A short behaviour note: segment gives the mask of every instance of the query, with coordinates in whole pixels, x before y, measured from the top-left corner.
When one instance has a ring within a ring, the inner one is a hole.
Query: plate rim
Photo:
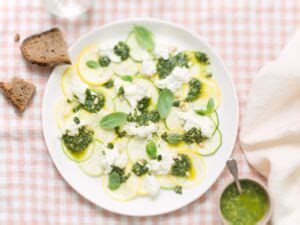
[[[236,107],[235,111],[237,112],[236,119],[236,125],[234,131],[234,140],[232,144],[231,149],[229,156],[232,155],[237,139],[239,122],[239,103],[236,89],[231,72],[229,70],[223,60],[211,45],[203,37],[199,35],[194,31],[181,25],[175,23],[170,21],[160,19],[145,17],[136,17],[132,18],[116,20],[102,25],[91,30],[77,39],[68,49],[69,52],[73,50],[78,44],[88,37],[94,33],[106,28],[112,26],[130,23],[156,23],[165,25],[173,27],[180,30],[193,36],[200,41],[205,44],[216,57],[224,70],[229,79],[230,85],[234,94],[234,100]],[[47,150],[50,155],[51,159],[60,175],[69,186],[70,186],[82,197],[95,205],[100,208],[119,215],[134,217],[156,216],[174,212],[190,204],[202,196],[209,191],[214,184],[220,177],[226,165],[226,162],[222,167],[221,165],[222,169],[220,173],[212,183],[208,186],[207,190],[200,195],[196,196],[187,203],[181,204],[181,206],[176,207],[168,209],[167,210],[163,209],[159,212],[144,214],[127,213],[121,212],[99,204],[91,198],[88,197],[83,194],[69,181],[61,170],[53,156],[49,148],[49,145],[45,133],[45,129],[46,123],[45,118],[46,112],[46,93],[48,92],[49,86],[48,84],[51,76],[53,75],[53,71],[58,67],[54,67],[47,81],[44,92],[43,96],[42,105],[42,127],[44,140],[46,144]]]

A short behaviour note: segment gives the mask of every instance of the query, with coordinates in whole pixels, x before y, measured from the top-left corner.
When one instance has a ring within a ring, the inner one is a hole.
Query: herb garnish
[[[189,81],[188,85],[189,83],[189,89],[187,97],[184,99],[188,102],[191,102],[196,100],[200,95],[201,93],[201,88],[202,84],[201,81],[195,78],[193,78]]]
[[[114,86],[114,80],[112,79],[110,79],[103,84],[104,87],[109,89],[110,88]]]
[[[122,80],[132,82],[133,79],[132,76],[126,75],[122,75],[124,76],[120,76],[120,77]]]
[[[100,66],[102,67],[106,67],[109,66],[109,65],[111,61],[109,57],[107,56],[100,56],[98,61]]]
[[[118,167],[113,167],[112,171],[110,172],[109,177],[108,188],[112,190],[114,190],[118,189],[121,185],[123,183],[125,183],[130,176],[130,174],[125,175],[125,170]]]
[[[130,122],[134,122],[138,124],[140,126],[145,126],[149,125],[149,121],[155,123],[157,123],[158,122],[160,118],[159,113],[155,110],[147,111],[141,112],[143,113],[138,113],[136,109],[134,112],[129,114],[127,118],[127,121]]]
[[[210,64],[209,59],[205,53],[199,52],[195,52],[194,55],[198,62],[202,63],[206,65]]]
[[[107,143],[107,148],[109,149],[113,149],[114,148],[114,144],[112,142],[108,142],[110,143]]]
[[[112,129],[117,127],[121,125],[126,121],[127,115],[126,113],[120,112],[113,112],[115,113],[111,113],[103,117],[100,121],[100,126],[105,129]]]
[[[73,119],[74,123],[78,125],[79,123],[80,125],[80,119],[78,117],[74,117]]]
[[[174,96],[172,92],[168,89],[162,89],[159,94],[158,102],[157,104],[158,112],[161,118],[166,118],[166,117],[170,111],[171,110],[174,99]]]
[[[177,101],[174,101],[172,105],[175,107],[179,107],[180,105],[180,100],[175,100]]]
[[[115,133],[117,134],[118,138],[122,138],[127,135],[126,131],[120,131],[120,127],[118,126],[114,128]]]
[[[178,194],[182,194],[182,186],[178,185],[177,184],[174,188],[175,193]]]
[[[144,97],[140,100],[137,102],[137,106],[136,107],[139,111],[143,112],[146,111],[149,106],[151,102],[151,98],[146,96]]]
[[[148,142],[146,146],[146,152],[150,159],[156,159],[157,157],[157,148],[155,142],[151,140],[151,141]]]
[[[124,95],[125,92],[123,86],[121,86],[118,91],[117,95],[120,96],[120,95]]]
[[[114,50],[113,48],[115,54],[120,57],[122,61],[126,60],[129,56],[130,49],[128,45],[124,42],[120,41],[122,42],[118,42],[118,44],[114,46]]]
[[[182,135],[181,135],[177,133],[166,134],[168,133],[166,132],[164,132],[161,136],[162,139],[168,143],[172,145],[176,145],[180,143],[182,140]]]
[[[99,65],[96,61],[90,60],[91,61],[87,61],[86,64],[89,68],[95,69],[99,67]]]
[[[145,165],[147,165],[147,161],[145,160],[141,160],[143,161],[139,161],[133,164],[132,168],[132,172],[137,176],[141,176],[145,174],[149,171],[149,168]]]
[[[141,47],[149,51],[153,50],[155,46],[152,33],[147,29],[145,27],[136,25],[135,27],[134,25],[134,30],[133,30],[135,37],[137,41],[140,46]]]
[[[191,160],[187,155],[183,154],[179,154],[174,160],[174,163],[171,168],[171,174],[174,176],[184,177],[188,175],[188,173],[190,170],[192,166],[192,164]]]
[[[213,111],[214,113],[215,107],[215,103],[213,98],[210,98],[208,101],[205,109],[201,109],[195,110],[196,113],[203,116],[206,115],[210,115]]]
[[[83,126],[79,128],[78,129],[78,133],[75,135],[70,135],[68,129],[67,132],[62,136],[62,140],[67,149],[75,153],[80,152],[86,149],[93,140],[93,131],[88,129],[84,126]]]

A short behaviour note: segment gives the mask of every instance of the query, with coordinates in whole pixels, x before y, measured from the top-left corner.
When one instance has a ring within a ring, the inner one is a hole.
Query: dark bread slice
[[[19,111],[23,112],[29,101],[33,95],[35,91],[35,85],[24,80],[18,77],[13,77],[13,79],[9,82],[0,82],[0,86],[3,90],[4,95],[16,106]]]
[[[37,64],[43,66],[48,66],[52,67],[61,64],[71,64],[70,58],[68,54],[66,42],[64,40],[61,32],[59,28],[54,28],[47,31],[29,37],[24,40],[21,46],[21,51],[24,58],[29,61],[33,64]]]

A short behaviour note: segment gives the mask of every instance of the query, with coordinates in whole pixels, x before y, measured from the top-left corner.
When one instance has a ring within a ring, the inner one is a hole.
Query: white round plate
[[[200,50],[208,54],[211,62],[211,71],[214,77],[218,82],[222,91],[222,100],[221,105],[218,111],[220,120],[220,129],[223,135],[223,144],[216,154],[204,158],[207,166],[207,171],[205,179],[196,187],[189,189],[185,189],[182,195],[175,194],[173,191],[167,191],[161,190],[160,195],[154,200],[147,197],[137,197],[136,199],[126,202],[120,202],[113,200],[102,191],[101,178],[92,178],[84,174],[80,169],[77,164],[68,159],[61,149],[61,145],[58,136],[59,132],[55,122],[54,113],[54,107],[58,98],[63,95],[60,84],[62,73],[65,67],[63,66],[56,67],[53,71],[48,81],[43,99],[42,116],[43,130],[46,143],[50,154],[58,170],[64,179],[79,193],[87,199],[97,205],[103,208],[116,213],[133,216],[152,216],[167,213],[178,209],[190,203],[198,198],[206,192],[217,179],[223,170],[226,162],[232,152],[237,134],[238,120],[238,103],[234,87],[228,70],[222,61],[209,44],[196,34],[184,28],[171,23],[154,19],[129,19],[115,22],[97,29],[87,34],[81,38],[70,47],[69,52],[73,62],[75,62],[78,55],[85,46],[101,41],[116,40],[125,40],[128,34],[132,29],[135,24],[143,25],[152,31],[157,37],[169,40],[176,45],[185,49]]]

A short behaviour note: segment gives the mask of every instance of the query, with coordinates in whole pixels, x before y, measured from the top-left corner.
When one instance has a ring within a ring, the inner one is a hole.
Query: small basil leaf
[[[112,190],[115,190],[120,187],[121,183],[121,179],[120,175],[116,172],[111,172],[113,173],[109,174],[109,177],[108,188]]]
[[[146,151],[148,155],[151,159],[156,159],[157,155],[157,148],[155,142],[151,141],[149,141],[146,146]]]
[[[116,112],[109,114],[103,117],[100,121],[100,126],[105,129],[112,129],[121,125],[126,121],[127,115],[126,113],[120,112]]]
[[[167,143],[171,144],[172,145],[176,145],[180,143],[182,139],[182,136],[179,134],[173,133],[175,134],[169,134],[166,138]]]
[[[124,76],[120,76],[120,77],[122,80],[132,82],[133,78],[131,76],[127,75],[122,75]]]
[[[202,109],[194,110],[197,114],[204,116],[206,115],[210,115],[215,109],[215,103],[213,98],[210,98],[208,101],[207,106],[206,104],[206,109]]]
[[[157,106],[158,108],[158,112],[161,118],[166,118],[166,117],[170,111],[171,110],[174,99],[174,96],[172,92],[168,89],[162,89],[160,92]]]
[[[137,41],[140,46],[141,47],[149,51],[153,50],[155,46],[155,44],[153,38],[153,34],[147,29],[145,27],[136,25],[133,31],[135,35]]]
[[[91,61],[87,61],[86,64],[89,68],[93,68],[94,69],[99,67],[99,64],[95,61],[89,60]]]
[[[207,110],[208,114],[210,114],[214,111],[215,105],[214,99],[212,98],[211,97],[208,101],[207,106]]]

